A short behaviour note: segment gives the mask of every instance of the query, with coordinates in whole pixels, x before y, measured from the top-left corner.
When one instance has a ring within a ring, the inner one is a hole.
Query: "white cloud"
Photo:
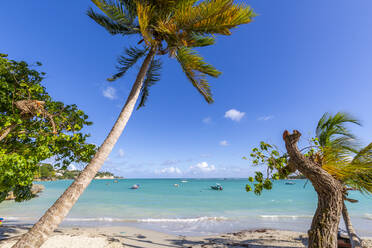
[[[245,114],[245,112],[241,112],[235,109],[231,109],[227,111],[226,112],[224,117],[226,118],[230,118],[231,120],[239,122],[243,117]]]
[[[260,121],[267,121],[274,118],[274,116],[273,115],[270,115],[266,116],[262,116],[257,119]]]
[[[119,153],[119,157],[121,157],[121,158],[125,156],[125,154],[124,150],[120,148],[118,152]]]
[[[212,120],[211,117],[207,117],[203,119],[202,122],[206,124],[210,124]]]
[[[160,170],[157,170],[156,173],[161,174],[182,174],[182,171],[177,167],[173,167],[174,166],[170,167],[167,167]]]
[[[108,87],[102,91],[103,96],[111,100],[116,99],[117,97],[116,93],[116,89],[110,86]]]
[[[208,165],[208,163],[206,162],[202,162],[195,165],[189,167],[191,168],[189,168],[191,172],[195,173],[200,172],[211,172],[216,170],[214,169],[216,169],[214,165]]]
[[[67,170],[72,171],[73,170],[77,170],[77,168],[74,164],[70,164],[67,169]]]
[[[228,146],[229,145],[228,141],[224,140],[223,140],[218,143],[222,146]]]

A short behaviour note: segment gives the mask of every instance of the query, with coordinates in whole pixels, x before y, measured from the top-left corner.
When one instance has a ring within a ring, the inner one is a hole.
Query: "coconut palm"
[[[338,113],[333,116],[326,112],[319,121],[316,130],[316,134],[321,150],[321,163],[323,168],[330,174],[344,184],[344,201],[355,202],[358,201],[348,198],[347,190],[358,190],[364,193],[372,193],[372,143],[360,150],[357,140],[347,127],[346,124],[353,124],[360,125],[360,122],[346,113]],[[353,247],[361,247],[361,241],[356,234],[352,225],[345,203],[343,203],[342,215]]]
[[[288,156],[287,164],[284,169],[279,166],[279,170],[284,176],[297,170],[310,180],[318,196],[318,204],[309,232],[309,247],[316,247],[333,248],[337,247],[337,233],[341,215],[343,215],[348,230],[354,247],[361,246],[361,242],[357,237],[352,227],[350,219],[345,204],[345,200],[355,202],[355,200],[349,198],[347,193],[349,189],[355,189],[365,193],[372,193],[372,143],[361,150],[355,137],[346,126],[349,124],[355,124],[360,125],[359,121],[344,113],[338,113],[333,116],[327,113],[319,121],[316,131],[315,145],[316,149],[312,149],[305,154],[300,151],[297,145],[302,134],[295,129],[292,134],[286,130],[283,135]]]
[[[100,9],[101,13],[97,13],[93,9],[89,9],[87,14],[96,22],[106,29],[110,34],[127,36],[134,35],[138,37],[138,44],[127,49],[124,55],[119,57],[118,72],[110,78],[111,82],[121,77],[142,58],[144,58],[131,91],[123,108],[115,124],[96,154],[80,175],[33,227],[12,247],[40,247],[47,238],[64,218],[104,163],[124,129],[128,120],[131,115],[140,93],[141,97],[138,107],[144,106],[149,94],[149,88],[159,80],[159,71],[161,64],[159,59],[160,55],[168,55],[178,61],[187,78],[209,104],[213,102],[210,88],[206,76],[217,77],[222,73],[208,63],[193,49],[215,44],[215,35],[230,35],[232,29],[239,25],[249,23],[255,15],[250,7],[233,3],[233,0],[118,0],[91,0]]]

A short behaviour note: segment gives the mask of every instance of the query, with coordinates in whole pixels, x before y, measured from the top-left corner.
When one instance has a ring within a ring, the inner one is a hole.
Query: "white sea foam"
[[[372,214],[370,214],[366,213],[365,215],[364,213],[364,218],[367,219],[372,220]]]
[[[96,221],[103,222],[142,222],[140,223],[147,222],[160,222],[175,222],[179,223],[188,222],[192,222],[211,221],[221,221],[228,220],[227,218],[223,217],[208,217],[188,218],[161,218],[157,219],[153,218],[141,219],[124,219],[118,218],[104,217],[100,217],[98,218],[66,218],[65,221],[76,222],[98,222]]]
[[[30,220],[34,220],[34,218],[30,217],[18,217],[10,216],[7,216],[3,217],[5,221],[15,221]]]
[[[312,216],[308,215],[259,215],[260,218],[269,219],[290,219],[307,218],[312,218]]]
[[[65,221],[76,222],[98,222],[96,221],[103,222],[136,222],[136,220],[126,219],[117,218],[105,217],[99,217],[95,218],[66,218]]]
[[[163,218],[155,219],[151,218],[145,219],[139,219],[138,222],[175,222],[179,223],[182,222],[192,222],[211,221],[225,221],[229,219],[225,217],[199,217],[197,218]]]

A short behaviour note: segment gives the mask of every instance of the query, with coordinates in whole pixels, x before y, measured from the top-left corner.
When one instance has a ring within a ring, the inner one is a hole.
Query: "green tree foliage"
[[[351,187],[365,193],[372,193],[372,143],[361,149],[358,140],[347,127],[348,124],[353,124],[360,125],[360,122],[344,112],[333,115],[326,113],[320,119],[316,128],[315,137],[309,141],[309,146],[303,149],[303,154],[314,161],[335,178],[343,182],[347,186]],[[291,166],[287,153],[280,153],[278,148],[265,142],[261,142],[259,147],[253,149],[250,155],[253,166],[262,165],[267,166],[265,177],[262,172],[255,172],[255,177],[250,177],[249,181],[254,183],[254,193],[260,195],[263,189],[271,189],[272,185],[271,181],[275,180],[288,178]],[[251,185],[247,184],[246,191],[252,191]],[[248,159],[244,156],[243,159]]]
[[[39,165],[39,171],[38,176],[41,178],[51,178],[55,175],[55,171],[53,166],[50,164],[43,164]]]
[[[51,158],[56,162],[55,166],[61,168],[68,166],[72,162],[82,163],[89,162],[96,150],[95,145],[85,143],[89,135],[82,133],[82,127],[93,124],[87,120],[88,116],[75,105],[66,105],[61,102],[53,101],[42,84],[44,73],[31,68],[26,62],[10,60],[2,53],[0,59],[0,202],[4,200],[9,192],[13,191],[16,197],[16,201],[28,200],[32,195],[30,191],[33,179],[39,168],[38,164],[46,159]],[[34,66],[42,66],[39,62]]]
[[[99,13],[90,8],[87,14],[95,21],[113,35],[139,35],[139,40],[138,44],[125,50],[124,54],[118,58],[118,72],[107,80],[113,81],[121,77],[153,48],[157,52],[157,56],[168,54],[171,58],[175,58],[179,63],[186,76],[192,84],[209,104],[213,102],[212,96],[207,76],[217,77],[222,73],[206,62],[194,49],[200,47],[209,46],[215,43],[215,34],[224,35],[230,35],[232,29],[242,24],[250,23],[255,15],[251,8],[242,4],[234,4],[234,0],[206,0],[202,1],[188,0],[130,0],[91,0],[104,14]],[[154,58],[147,73],[141,92],[141,98],[138,108],[144,106],[149,94],[149,88],[160,79],[161,60]]]

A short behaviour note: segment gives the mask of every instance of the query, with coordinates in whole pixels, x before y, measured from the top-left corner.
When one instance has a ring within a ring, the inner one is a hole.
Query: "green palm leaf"
[[[133,65],[135,65],[138,60],[145,55],[147,50],[149,50],[145,48],[132,47],[125,49],[125,55],[120,56],[118,59],[118,64],[117,68],[119,72],[115,74],[110,78],[109,77],[108,81],[114,81],[119,78],[123,76]]]
[[[210,87],[206,79],[206,74],[214,77],[218,77],[221,73],[215,68],[213,66],[206,63],[203,60],[196,52],[188,48],[183,47],[178,49],[176,57],[188,79],[190,80],[193,85],[203,96],[208,103],[212,103],[213,101],[211,92]]]
[[[97,13],[92,10],[94,9],[89,8],[86,14],[90,17],[97,23],[106,29],[109,33],[113,35],[120,34],[126,35],[135,34],[139,33],[139,28],[137,27],[132,26],[124,24],[120,24],[108,17]]]
[[[154,58],[151,62],[149,69],[147,72],[145,80],[141,91],[140,102],[137,108],[137,110],[145,106],[145,104],[149,95],[149,88],[155,84],[156,82],[160,80],[160,72],[162,64],[160,60]]]

